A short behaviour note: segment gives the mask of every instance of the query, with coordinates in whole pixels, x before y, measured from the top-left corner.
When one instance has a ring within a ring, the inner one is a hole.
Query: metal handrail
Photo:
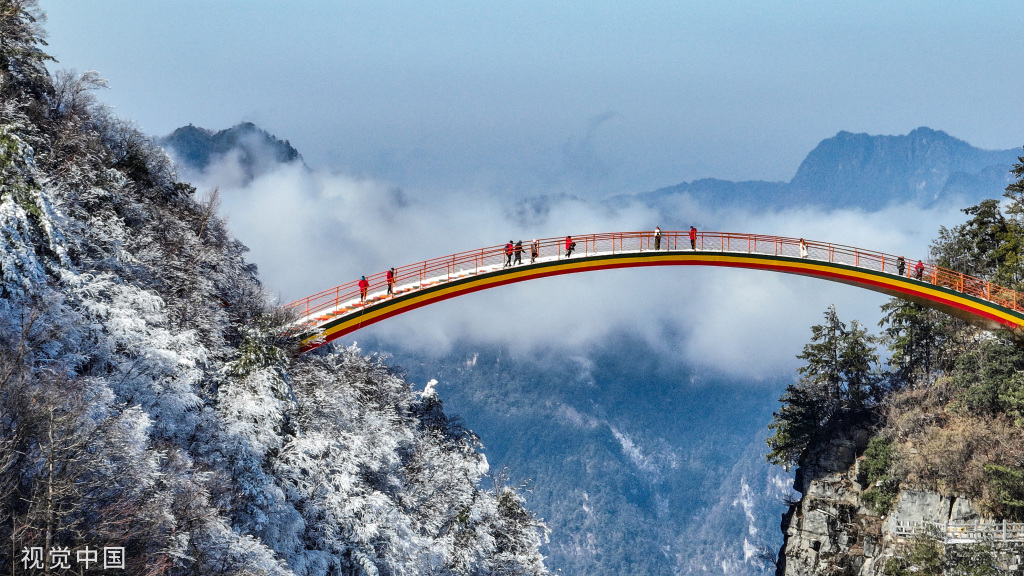
[[[664,252],[712,251],[781,256],[845,265],[894,275],[898,274],[898,256],[845,245],[780,236],[723,232],[696,232],[692,247],[688,231],[662,231],[659,249]],[[497,270],[506,262],[505,248],[503,244],[448,255],[396,268],[395,296],[459,278]],[[923,262],[920,276],[916,274],[914,261],[906,260],[903,275],[979,298],[1018,312],[1024,312],[1024,297],[1014,290],[993,284],[989,281]],[[361,303],[357,279],[317,293],[288,304],[284,307],[296,313],[303,324],[325,320],[322,316],[336,317],[360,310],[365,304]],[[654,251],[655,237],[654,232],[617,232],[571,236],[576,245],[571,258],[630,252]],[[539,239],[539,259],[546,261],[566,259],[565,237]],[[365,276],[369,284],[367,302],[378,300],[386,295],[386,271]],[[529,266],[530,244],[525,244],[521,255],[524,265]]]
[[[1009,542],[1024,542],[1024,523],[1013,523],[1004,520],[1000,522],[980,523],[967,523],[919,521],[896,521],[891,530],[892,534],[899,536],[912,536],[920,534],[929,534],[937,536],[947,542],[952,541],[978,541],[983,540]]]

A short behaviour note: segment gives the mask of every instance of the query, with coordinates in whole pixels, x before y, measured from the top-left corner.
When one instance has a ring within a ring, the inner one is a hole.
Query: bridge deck
[[[633,266],[704,265],[750,268],[813,276],[856,285],[925,304],[989,329],[1003,327],[1018,331],[1024,328],[1024,299],[1016,292],[984,280],[924,263],[920,279],[914,278],[917,261],[906,260],[903,275],[898,270],[898,256],[849,246],[785,237],[717,232],[697,232],[692,247],[687,231],[665,231],[658,242],[650,231],[573,236],[576,247],[570,258],[565,256],[565,238],[549,238],[538,241],[539,257],[531,264],[529,242],[523,246],[522,263],[507,267],[504,244],[446,256],[397,268],[394,295],[387,295],[386,271],[366,276],[370,288],[363,303],[356,280],[294,302],[286,306],[299,317],[290,328],[302,334],[303,351],[399,313],[465,293],[534,278],[583,271]]]

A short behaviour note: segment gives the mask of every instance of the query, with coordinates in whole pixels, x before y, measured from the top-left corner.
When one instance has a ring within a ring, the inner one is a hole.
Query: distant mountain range
[[[925,207],[944,201],[966,206],[987,198],[1000,198],[1010,180],[1009,172],[1023,150],[983,150],[939,130],[922,127],[900,136],[857,134],[844,131],[823,141],[807,155],[790,182],[747,181],[738,182],[709,178],[686,182],[637,195],[623,195],[615,198],[624,202],[632,197],[654,205],[673,196],[686,194],[701,203],[743,205],[749,208],[778,208],[807,205],[834,208],[856,207],[871,211],[893,204],[912,203]],[[172,153],[179,165],[189,170],[204,171],[214,162],[237,153],[247,182],[279,163],[302,161],[301,154],[286,140],[282,141],[251,123],[247,122],[216,132],[191,125],[179,128],[157,141]]]
[[[360,340],[365,349],[385,353],[390,365],[400,366],[411,382],[423,382],[436,377],[446,412],[457,414],[483,440],[493,474],[507,468],[510,483],[523,486],[528,506],[551,527],[550,542],[542,549],[552,573],[595,575],[718,574],[724,576],[753,576],[766,573],[766,566],[750,554],[757,549],[777,550],[781,543],[780,522],[789,474],[764,462],[766,428],[785,383],[753,385],[700,372],[652,348],[641,338],[623,334],[577,355],[540,351],[517,355],[503,347],[466,342],[455,343],[449,354],[436,358],[367,337]]]
[[[653,204],[675,195],[687,194],[699,202],[747,206],[753,208],[781,207],[809,205],[833,208],[857,207],[870,211],[894,204],[910,202],[925,207],[942,202],[970,205],[986,198],[1000,198],[1009,180],[1009,171],[1023,151],[1014,149],[993,151],[979,149],[944,132],[923,127],[901,136],[857,134],[844,131],[822,142],[807,155],[790,182],[745,181],[737,182],[714,179],[703,179],[679,184],[638,195],[643,200]]]

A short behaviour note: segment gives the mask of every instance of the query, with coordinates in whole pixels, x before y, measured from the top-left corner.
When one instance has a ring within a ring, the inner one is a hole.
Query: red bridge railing
[[[697,232],[692,249],[688,231],[662,231],[660,251],[683,252],[693,250],[711,252],[743,253],[792,257],[851,266],[877,272],[898,274],[898,256],[844,245],[803,240],[805,254],[801,253],[801,239],[776,236],[719,232]],[[402,294],[448,281],[498,269],[507,261],[503,244],[432,259],[396,268],[395,295]],[[970,295],[1019,312],[1024,312],[1024,296],[1015,291],[969,275],[924,263],[921,281]],[[316,323],[324,312],[336,317],[361,308],[358,279],[290,303],[285,306],[301,318],[300,323]],[[620,253],[654,251],[655,241],[654,232],[622,232],[573,236],[576,247],[570,258]],[[565,237],[539,239],[539,261],[565,260]],[[382,297],[387,288],[386,271],[365,275],[369,283],[367,303]],[[907,259],[903,276],[916,277],[915,268],[917,261]],[[530,245],[523,244],[522,257],[523,265],[530,265]]]

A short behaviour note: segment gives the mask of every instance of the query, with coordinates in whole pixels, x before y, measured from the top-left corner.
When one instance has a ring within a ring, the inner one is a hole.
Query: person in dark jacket
[[[523,253],[522,240],[517,241],[514,247],[514,264],[522,265],[522,251]]]
[[[365,302],[369,285],[368,281],[367,281],[365,276],[362,276],[359,282],[358,281],[358,286],[360,293],[361,302]]]
[[[903,276],[905,271],[906,265],[904,257],[900,256],[897,260],[897,265],[898,275]]]
[[[514,248],[514,245],[510,239],[509,242],[505,245],[504,252],[506,257],[506,261],[503,267],[507,267],[511,266]]]
[[[697,229],[692,225],[689,230],[689,236],[691,247],[694,251],[696,248],[696,243]]]
[[[576,247],[576,243],[572,241],[571,236],[567,236],[565,242],[565,246],[566,252],[565,257],[568,258],[570,257],[572,252]]]

